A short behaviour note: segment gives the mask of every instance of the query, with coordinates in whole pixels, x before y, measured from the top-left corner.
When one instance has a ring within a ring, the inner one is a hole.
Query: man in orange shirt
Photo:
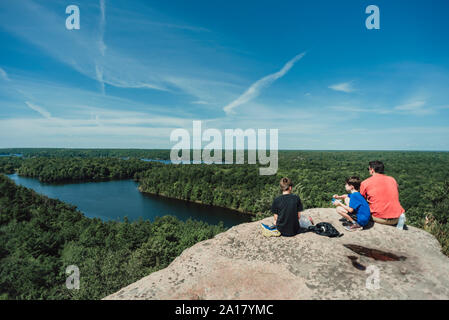
[[[399,201],[398,184],[394,178],[384,174],[384,164],[379,161],[371,161],[369,164],[369,169],[371,177],[365,180],[361,183],[360,192],[366,199],[369,204],[373,220],[378,223],[392,225],[397,224],[401,214],[405,212]]]

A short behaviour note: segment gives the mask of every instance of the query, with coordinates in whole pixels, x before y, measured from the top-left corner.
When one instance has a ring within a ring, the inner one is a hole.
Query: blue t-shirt
[[[371,214],[369,205],[365,198],[360,194],[360,192],[349,193],[348,196],[350,198],[349,207],[354,208],[354,212],[357,216],[357,223],[362,226],[364,226],[369,222],[370,216]]]

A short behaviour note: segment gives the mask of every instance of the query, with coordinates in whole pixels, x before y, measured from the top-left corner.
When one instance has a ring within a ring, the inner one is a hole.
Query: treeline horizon
[[[31,156],[54,156],[59,157],[63,156],[94,157],[103,157],[123,156],[138,157],[155,156],[155,159],[166,160],[170,160],[170,153],[171,149],[167,148],[104,148],[100,147],[86,148],[54,147],[18,147],[14,148],[0,148],[0,156],[12,155],[17,154],[21,154],[26,157]],[[449,153],[449,150],[411,150],[403,149],[399,150],[385,149],[278,149],[278,152],[293,152],[297,151],[314,152],[407,152],[426,153],[430,152],[441,153]],[[203,149],[190,149],[190,156],[193,160],[193,150],[205,150]],[[244,148],[245,156],[249,150]],[[234,153],[240,149],[231,149]],[[221,149],[224,154],[228,149]],[[250,149],[250,151],[259,151],[256,149],[254,150]]]

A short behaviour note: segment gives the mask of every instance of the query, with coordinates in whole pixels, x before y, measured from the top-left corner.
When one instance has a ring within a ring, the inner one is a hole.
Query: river
[[[219,207],[199,204],[186,201],[168,198],[155,195],[144,194],[138,191],[138,183],[132,180],[118,180],[99,182],[90,182],[55,184],[43,183],[35,178],[22,177],[16,174],[9,174],[8,176],[17,184],[34,190],[39,193],[74,205],[89,218],[99,218],[105,221],[112,220],[122,221],[126,215],[131,222],[141,217],[145,220],[153,221],[157,216],[172,215],[184,221],[189,218],[206,222],[210,224],[217,224],[222,220],[225,227],[231,227],[241,223],[250,221],[250,217],[233,210]]]

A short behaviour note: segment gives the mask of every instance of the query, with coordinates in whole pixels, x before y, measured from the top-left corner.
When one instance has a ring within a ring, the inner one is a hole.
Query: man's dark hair
[[[287,191],[291,185],[292,187],[293,185],[293,184],[291,180],[289,178],[285,177],[280,180],[280,185],[281,191]]]
[[[352,186],[358,191],[360,190],[361,180],[360,178],[356,176],[352,176],[352,177],[346,179],[346,184]]]
[[[374,161],[370,161],[369,163],[369,167],[373,169],[376,173],[380,173],[383,174],[384,172],[384,165],[381,161],[377,161],[378,160]]]

